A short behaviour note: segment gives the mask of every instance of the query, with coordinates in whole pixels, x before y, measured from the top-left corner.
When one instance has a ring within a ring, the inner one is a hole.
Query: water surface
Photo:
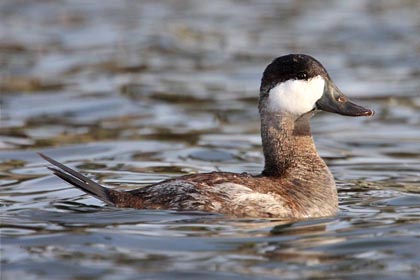
[[[420,17],[419,1],[254,1],[101,1],[42,1],[4,1],[0,3],[1,123],[0,159],[1,209],[1,279],[338,279],[418,279],[420,271]],[[323,113],[313,119],[313,131],[318,148],[336,178],[340,201],[340,214],[333,218],[293,221],[258,219],[237,219],[206,213],[120,209],[108,207],[52,176],[35,152],[43,152],[83,172],[102,184],[125,191],[177,175],[218,170],[259,173],[263,162],[256,105],[261,72],[274,57],[293,52],[307,53],[321,60],[339,87],[351,97],[377,112],[374,118],[349,118]]]

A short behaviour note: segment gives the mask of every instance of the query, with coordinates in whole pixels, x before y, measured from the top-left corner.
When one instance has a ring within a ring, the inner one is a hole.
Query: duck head
[[[374,111],[363,107],[352,102],[343,94],[333,82],[322,64],[312,57],[304,54],[291,54],[274,59],[272,63],[268,65],[263,74],[260,91],[260,111],[293,116],[297,118],[309,112],[317,110],[321,110],[347,116],[370,116],[374,115]]]

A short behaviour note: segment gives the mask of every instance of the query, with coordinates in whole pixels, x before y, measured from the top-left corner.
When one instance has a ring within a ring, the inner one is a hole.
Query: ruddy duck
[[[301,54],[291,54],[277,58],[268,65],[263,74],[260,88],[259,109],[261,120],[261,134],[265,165],[261,174],[257,175],[216,172],[181,176],[130,191],[123,191],[106,188],[91,180],[80,173],[42,154],[39,154],[54,166],[49,168],[54,174],[72,185],[112,206],[145,209],[161,209],[194,210],[214,212],[239,217],[258,217],[295,218],[321,217],[335,215],[338,209],[337,191],[334,179],[326,164],[317,153],[310,130],[310,119],[316,110],[321,110],[348,116],[372,116],[374,111],[352,103],[336,86],[321,63],[310,56]]]

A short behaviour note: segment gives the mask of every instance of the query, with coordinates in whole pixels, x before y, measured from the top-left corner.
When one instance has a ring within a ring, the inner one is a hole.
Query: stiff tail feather
[[[48,167],[54,174],[63,180],[85,192],[95,197],[109,205],[119,207],[127,207],[124,204],[130,200],[131,196],[129,193],[110,189],[106,188],[95,182],[78,172],[64,165],[45,155],[41,153],[38,153],[39,155],[55,167]]]

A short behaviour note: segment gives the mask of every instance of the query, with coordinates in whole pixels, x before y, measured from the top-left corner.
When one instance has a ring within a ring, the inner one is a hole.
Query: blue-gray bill
[[[375,112],[371,109],[369,109],[351,102],[347,96],[346,97],[330,79],[325,82],[324,92],[322,96],[316,103],[316,109],[348,116],[373,116]]]

